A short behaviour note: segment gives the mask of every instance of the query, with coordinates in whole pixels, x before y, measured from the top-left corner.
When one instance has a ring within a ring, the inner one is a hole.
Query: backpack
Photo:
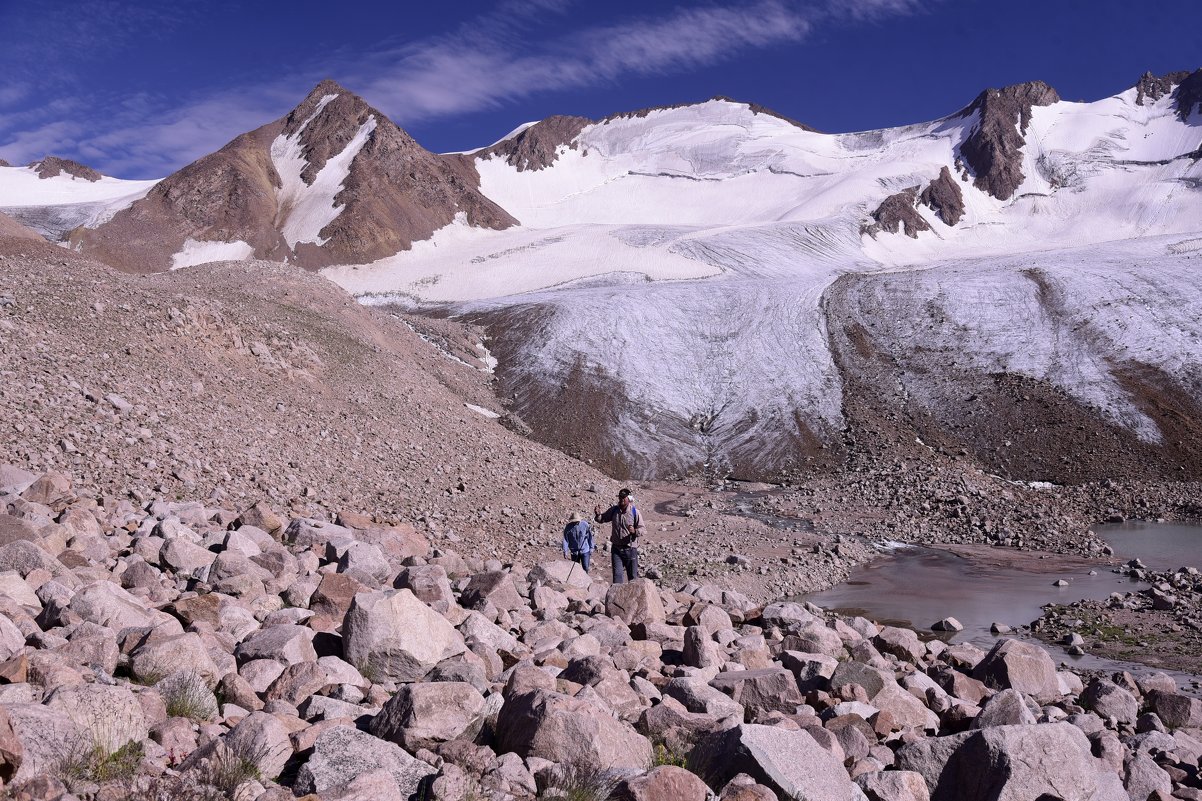
[[[576,523],[568,524],[564,531],[564,538],[570,550],[575,553],[592,552],[592,532],[588,521],[583,520]]]

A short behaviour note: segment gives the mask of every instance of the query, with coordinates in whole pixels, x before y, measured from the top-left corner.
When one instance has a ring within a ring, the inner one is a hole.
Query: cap
[[[628,488],[622,488],[618,494],[618,498],[621,499],[631,496],[634,493]]]

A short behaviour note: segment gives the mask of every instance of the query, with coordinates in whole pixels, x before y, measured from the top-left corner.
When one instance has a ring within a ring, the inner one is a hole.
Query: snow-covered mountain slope
[[[77,227],[97,225],[145,195],[156,182],[124,180],[100,175],[75,163],[51,157],[26,167],[0,166],[0,211],[52,240],[62,239],[66,233]]]
[[[326,275],[371,302],[440,303],[491,322],[498,332],[502,379],[517,411],[540,435],[636,474],[664,474],[704,464],[731,465],[747,473],[827,460],[846,424],[845,359],[832,349],[832,284],[850,272],[871,287],[897,271],[929,270],[939,300],[953,308],[978,309],[972,299],[1033,284],[1023,271],[1034,265],[1063,277],[1065,301],[1107,312],[1146,302],[1152,311],[1140,331],[1165,347],[1159,355],[1132,356],[1137,340],[1101,339],[1094,347],[1095,370],[1055,368],[1053,355],[1029,355],[1034,332],[983,317],[981,336],[957,343],[973,349],[964,369],[977,373],[1008,370],[1064,392],[1100,426],[1118,426],[1142,442],[1155,444],[1164,424],[1134,402],[1115,371],[1136,360],[1160,376],[1199,365],[1198,320],[1158,318],[1154,310],[1190,289],[1181,280],[1193,256],[1167,253],[1202,229],[1202,114],[1194,100],[1202,71],[1168,80],[1144,78],[1138,86],[1096,103],[1068,103],[1040,83],[987,91],[960,113],[931,123],[851,134],[824,135],[751,106],[722,100],[589,122],[563,117],[523,128],[477,155],[481,191],[522,223],[501,233],[451,225],[419,247],[373,264],[329,269]],[[884,319],[911,312],[912,299],[886,281],[857,313]],[[1060,340],[1067,307],[1040,310]],[[1139,278],[1155,264],[1169,263],[1172,278]],[[1031,306],[1000,305],[1024,320]],[[1101,259],[1105,269],[1082,273],[1090,259]],[[1198,398],[1202,388],[1188,383],[1182,392]]]
[[[70,241],[80,251],[120,268],[138,272],[162,271],[220,258],[258,258],[295,263],[311,268],[371,261],[391,255],[451,224],[458,214],[469,225],[503,229],[515,221],[477,190],[478,177],[470,157],[437,155],[424,149],[380,112],[331,80],[318,85],[289,115],[247,133],[156,184],[148,194],[101,225],[76,231]]]

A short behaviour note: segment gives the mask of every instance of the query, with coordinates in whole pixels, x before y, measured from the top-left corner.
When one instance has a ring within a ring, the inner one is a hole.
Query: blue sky
[[[1157,73],[1202,66],[1196,31],[1202,29],[1202,4],[1196,0],[1164,0],[1142,3],[1096,0],[758,0],[670,3],[579,0],[505,0],[495,3],[344,0],[340,3],[293,0],[130,2],[123,0],[0,0],[0,157],[21,164],[49,153],[74,158],[120,177],[160,177],[289,110],[322,78],[331,77],[365,97],[432,150],[460,150],[486,145],[522,122],[560,113],[596,116],[653,105],[689,102],[720,94],[760,103],[825,131],[859,130],[927,120],[955,111],[986,87],[1045,79],[1067,99],[1095,99],[1119,92],[1147,69]]]

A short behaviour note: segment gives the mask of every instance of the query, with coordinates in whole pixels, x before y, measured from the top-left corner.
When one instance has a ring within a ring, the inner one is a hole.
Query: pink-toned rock
[[[374,680],[413,681],[424,677],[438,662],[466,651],[463,636],[442,616],[425,605],[409,589],[384,592],[361,593],[355,596],[343,624],[344,659]]]
[[[648,579],[637,579],[633,581],[611,586],[606,595],[606,614],[619,619],[631,626],[654,623],[663,623],[666,619],[666,613],[656,585]]]
[[[559,763],[567,762],[599,768],[625,768],[642,769],[651,761],[652,749],[649,741],[599,707],[565,695],[537,690],[530,693],[509,698],[502,707],[497,723],[497,738],[501,749],[514,752],[523,757],[537,757]]]
[[[618,786],[614,797],[620,801],[705,801],[709,796],[709,789],[699,777],[683,768],[670,765],[663,765],[654,768],[642,775],[625,780]]]

